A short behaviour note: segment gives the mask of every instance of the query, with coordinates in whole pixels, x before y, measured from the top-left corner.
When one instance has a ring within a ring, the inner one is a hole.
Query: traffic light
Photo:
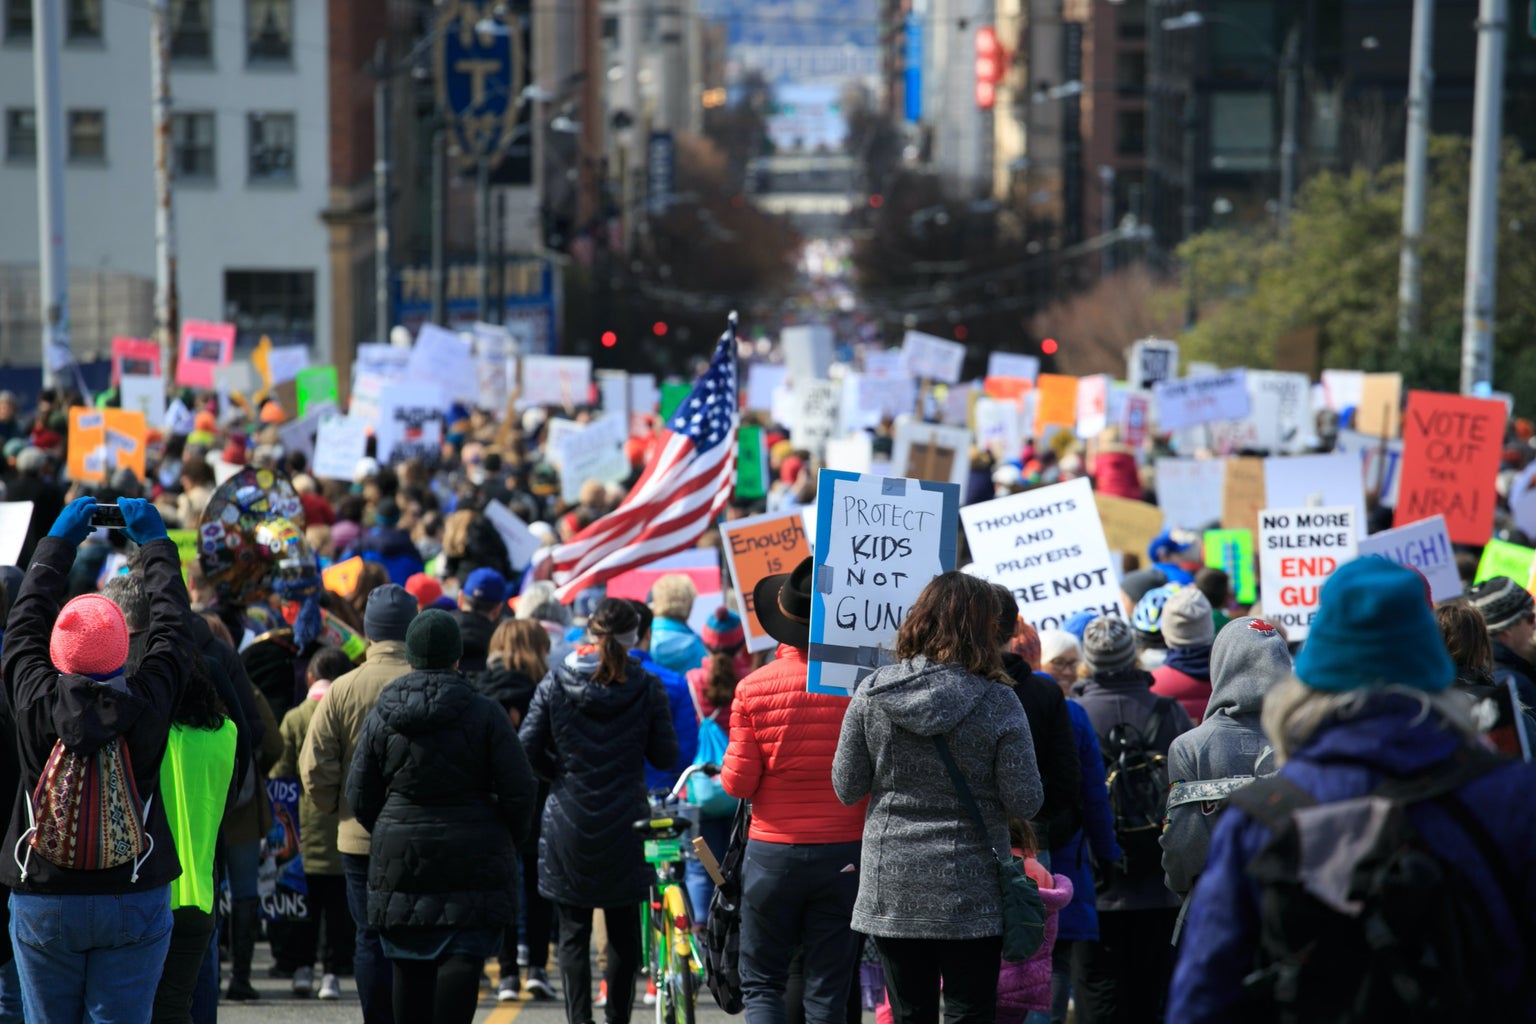
[[[653,335],[657,337],[664,337],[668,332],[669,328],[667,322],[658,320],[652,326]]]
[[[618,341],[618,336],[613,330],[603,331],[600,337],[600,342],[603,347],[607,348],[611,348],[615,347]]]
[[[868,204],[871,209],[880,209],[884,204],[884,198],[882,194],[878,193],[873,193],[868,198]]]
[[[964,324],[956,324],[953,329],[953,335],[956,341],[965,341],[968,337],[968,327]]]
[[[990,110],[995,106],[997,86],[1005,76],[1007,64],[1006,55],[998,39],[995,27],[983,26],[977,30],[975,38],[975,100],[979,109]]]
[[[1041,350],[1044,355],[1054,355],[1058,350],[1058,344],[1056,340],[1052,338],[1046,338],[1041,343]]]

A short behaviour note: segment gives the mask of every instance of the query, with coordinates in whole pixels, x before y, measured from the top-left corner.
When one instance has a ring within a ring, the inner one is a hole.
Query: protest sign
[[[1400,438],[1386,439],[1373,438],[1353,431],[1340,429],[1336,437],[1335,451],[1351,455],[1359,460],[1363,489],[1367,496],[1374,497],[1382,507],[1395,508],[1399,499],[1403,442]]]
[[[861,430],[848,436],[830,438],[826,443],[822,464],[827,468],[858,474],[871,472],[873,464],[873,448],[871,436]]]
[[[1245,369],[1234,369],[1210,375],[1158,381],[1154,387],[1159,428],[1167,433],[1218,421],[1241,420],[1248,416],[1250,408]]]
[[[1073,430],[1076,426],[1076,408],[1078,389],[1078,379],[1071,376],[1041,373],[1038,378],[1035,392],[1036,402],[1034,421],[1034,435],[1043,439],[1051,428]]]
[[[176,369],[175,383],[180,386],[209,389],[213,387],[213,375],[215,368],[228,365],[232,362],[236,330],[233,324],[184,319],[181,326],[180,346]]]
[[[1257,581],[1254,566],[1254,552],[1253,533],[1246,529],[1207,530],[1204,535],[1204,561],[1206,566],[1219,569],[1228,575],[1230,590],[1240,605],[1252,605],[1257,599]]]
[[[965,355],[965,346],[961,343],[944,339],[918,331],[908,330],[904,336],[902,346],[902,361],[905,372],[915,378],[953,384],[959,382]]]
[[[106,468],[109,474],[113,468],[125,468],[131,470],[140,481],[146,480],[147,464],[147,425],[144,415],[140,411],[108,408],[103,410],[103,442],[107,453]]]
[[[285,453],[298,453],[303,455],[307,464],[313,461],[315,445],[321,420],[327,414],[325,409],[305,417],[291,420],[278,426],[278,434]]]
[[[1308,422],[1310,414],[1310,384],[1305,374],[1249,369],[1245,375],[1250,409],[1245,419],[1210,424],[1214,449],[1222,454],[1250,450],[1279,454],[1302,450],[1310,433]]]
[[[780,345],[789,376],[796,382],[828,378],[833,361],[834,334],[830,328],[820,325],[785,326],[780,333]]]
[[[935,389],[935,396],[942,399],[940,421],[948,424],[968,427],[972,419],[973,402],[980,392],[970,384],[941,385]]]
[[[520,401],[526,405],[574,406],[586,403],[591,382],[592,362],[588,356],[563,356],[529,355],[521,359],[522,383]],[[632,407],[643,408],[636,403],[632,402]]]
[[[1353,422],[1354,429],[1371,437],[1396,438],[1401,430],[1400,410],[1401,406],[1402,376],[1399,372],[1365,374],[1360,399]]]
[[[687,577],[693,584],[697,595],[716,594],[711,611],[719,607],[722,588],[721,572],[716,554],[708,551],[708,564],[675,565],[667,558],[642,567],[624,572],[610,579],[605,586],[606,596],[649,603],[654,586],[664,575],[681,575]]]
[[[266,794],[272,808],[273,824],[263,858],[266,862],[259,871],[263,880],[258,892],[262,917],[269,922],[297,922],[309,920],[308,893],[301,854],[299,801],[302,789],[298,778],[265,778]]]
[[[1532,575],[1533,560],[1536,556],[1536,549],[1491,538],[1484,547],[1473,582],[1477,584],[1494,577],[1503,576],[1515,581],[1524,588]]]
[[[1341,413],[1348,409],[1358,407],[1363,396],[1365,374],[1358,370],[1325,369],[1319,374],[1327,409]]]
[[[301,369],[295,378],[296,396],[299,416],[303,417],[327,405],[339,411],[338,381],[336,367],[328,365]]]
[[[150,376],[126,373],[119,380],[119,396],[121,408],[140,412],[149,426],[159,428],[165,425],[166,394],[163,378],[158,374]]]
[[[804,521],[799,509],[791,512],[760,515],[721,523],[720,532],[727,567],[738,598],[749,651],[755,652],[772,649],[777,642],[766,633],[759,622],[753,602],[755,585],[766,576],[791,572],[810,552]]]
[[[1264,618],[1283,626],[1290,641],[1306,640],[1318,606],[1321,585],[1339,566],[1354,559],[1357,549],[1357,509],[1352,506],[1267,509],[1259,517],[1260,570]]]
[[[1333,506],[1349,506],[1355,510],[1354,524],[1363,536],[1366,528],[1364,496],[1355,460],[1346,454],[1325,454],[1269,458],[1264,460],[1265,494],[1269,506],[1277,508]]]
[[[918,382],[913,378],[904,374],[877,376],[862,374],[849,376],[856,382],[854,386],[858,408],[873,419],[872,425],[877,425],[881,418],[894,418],[914,412],[917,406],[918,392]]]
[[[982,397],[976,399],[973,409],[975,444],[1002,460],[1018,459],[1022,451],[1023,439],[1020,423],[1020,409],[1014,402]]]
[[[904,375],[902,355],[899,349],[866,350],[863,360],[864,373],[869,376],[884,377]]]
[[[1109,377],[1101,374],[1079,378],[1076,396],[1076,433],[1081,438],[1096,438],[1108,425]]]
[[[1133,343],[1128,359],[1127,376],[1131,388],[1135,390],[1150,390],[1157,382],[1178,377],[1179,347],[1175,341],[1149,338]]]
[[[1258,514],[1271,503],[1267,500],[1265,481],[1265,459],[1250,457],[1227,458],[1222,493],[1221,523],[1223,528],[1246,530],[1253,534],[1257,532]]]
[[[808,691],[849,696],[862,678],[891,659],[895,636],[911,605],[932,578],[955,568],[959,487],[951,484],[823,470],[818,479],[814,576],[810,622]]]
[[[602,369],[594,371],[600,404],[606,416],[614,416],[627,425],[629,424],[628,397],[629,390],[627,373],[619,370]]]
[[[1483,545],[1492,534],[1496,498],[1495,481],[1499,469],[1507,412],[1503,402],[1424,391],[1409,391],[1403,430],[1402,482],[1393,525],[1401,526],[1440,512],[1445,516],[1449,536],[1454,544]]]
[[[390,381],[380,391],[380,418],[376,428],[377,458],[381,464],[398,462],[413,458],[421,458],[430,465],[437,463],[443,438],[445,397],[437,383],[418,383]]]
[[[589,480],[611,483],[623,482],[630,474],[630,466],[624,451],[622,439],[616,440],[613,430],[595,423],[563,437],[557,448],[561,495],[565,501],[572,503],[579,501],[582,485]]]
[[[839,382],[819,379],[796,379],[793,385],[795,408],[791,429],[791,441],[795,448],[803,449],[819,457],[827,440],[838,431],[842,387]]]
[[[329,415],[321,418],[315,441],[315,455],[312,473],[319,478],[351,481],[358,462],[365,456],[367,441],[366,423],[349,416]]]
[[[1463,587],[1443,517],[1436,515],[1406,526],[1387,530],[1361,538],[1358,547],[1360,557],[1379,556],[1401,565],[1413,567],[1422,573],[1429,582],[1433,600],[1437,602],[1462,596]],[[1515,576],[1516,581],[1524,582],[1524,576]]]
[[[541,546],[539,539],[531,533],[526,523],[497,499],[492,499],[485,505],[484,514],[502,540],[507,552],[510,565],[515,569],[521,569],[527,566]]]
[[[267,362],[269,374],[269,385],[274,387],[279,384],[295,380],[300,372],[309,366],[309,353],[307,347],[303,345],[274,346],[267,354]]]
[[[1141,391],[1130,391],[1125,395],[1120,422],[1123,443],[1134,450],[1139,450],[1146,438],[1150,416],[1150,396]]]
[[[354,381],[364,375],[372,375],[384,379],[397,379],[405,377],[411,356],[411,348],[371,342],[358,344],[353,366],[353,375]]]
[[[632,415],[650,415],[655,413],[659,404],[659,392],[654,374],[629,374],[629,383],[628,407]]]
[[[677,409],[692,391],[692,386],[689,382],[677,381],[668,381],[661,384],[658,411],[661,420],[670,420]]]
[[[163,376],[160,347],[155,341],[125,337],[113,337],[111,344],[112,382],[116,386],[124,374],[144,376]]]
[[[33,501],[17,501],[0,503],[0,565],[14,566],[18,564],[18,560],[26,539],[32,517]]]
[[[1155,461],[1155,488],[1159,507],[1163,510],[1167,527],[1201,532],[1221,519],[1223,510],[1225,463],[1221,460],[1160,458]]]
[[[988,376],[983,382],[984,394],[996,399],[1011,401],[1022,404],[1023,398],[1034,390],[1034,383],[1032,379]]]
[[[197,531],[193,529],[167,529],[167,538],[177,545],[178,559],[183,571],[184,582],[186,577],[186,567],[199,558],[198,544],[199,540]]]
[[[1117,576],[1095,506],[1091,485],[1085,477],[964,507],[960,514],[974,563],[982,576],[1013,591],[1023,618],[1038,629],[1056,628],[1078,611],[1091,610],[1104,615],[1121,615]]]
[[[475,385],[476,396],[474,402],[477,408],[499,412],[506,408],[518,378],[518,361],[516,357],[484,353],[478,353],[474,355]],[[620,389],[624,388],[621,380]]]
[[[896,422],[891,461],[895,473],[913,479],[964,484],[969,474],[971,433],[964,427],[927,423],[904,417]]]
[[[1094,500],[1107,544],[1113,550],[1140,554],[1147,551],[1151,543],[1163,530],[1164,515],[1161,509],[1149,503],[1115,496],[1095,493]]]
[[[351,596],[361,575],[364,563],[361,557],[355,556],[323,569],[321,573],[322,583],[326,590],[341,597],[346,598]]]
[[[754,363],[748,368],[747,383],[747,402],[746,406],[747,410],[769,412],[772,408],[773,390],[785,383],[789,374],[788,367],[762,363]]]
[[[1014,353],[989,352],[986,377],[1013,378],[1034,381],[1039,373],[1040,362],[1038,357]]]
[[[248,361],[243,360],[229,365],[213,368],[211,387],[218,392],[220,408],[228,412],[234,395],[243,400],[251,400],[262,386],[261,379],[257,371]]]
[[[768,455],[761,426],[743,425],[737,429],[737,442],[738,446],[735,497],[747,501],[757,500],[766,496],[769,481],[768,474]]]
[[[424,323],[419,330],[407,364],[407,376],[414,384],[436,383],[447,401],[463,402],[472,405],[479,400],[479,374],[471,340],[455,332],[431,323]],[[583,386],[579,401],[584,401],[586,392]]]

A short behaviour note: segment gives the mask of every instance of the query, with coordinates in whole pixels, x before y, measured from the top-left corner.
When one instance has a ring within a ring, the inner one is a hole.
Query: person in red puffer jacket
[[[1096,492],[1106,495],[1142,501],[1145,497],[1134,453],[1121,442],[1119,428],[1110,427],[1098,437],[1097,452],[1088,464]]]
[[[1161,615],[1161,630],[1169,653],[1163,665],[1153,671],[1152,693],[1179,701],[1196,726],[1201,722],[1212,692],[1210,660],[1215,634],[1214,619],[1211,604],[1201,591],[1193,587],[1183,587],[1168,598]]]
[[[847,998],[861,945],[850,924],[858,889],[862,836],[867,800],[845,808],[832,789],[832,766],[848,698],[807,692],[812,560],[807,557],[792,573],[766,577],[753,588],[756,613],[766,632],[780,642],[775,660],[739,681],[731,705],[730,741],[720,779],[728,794],[752,801],[752,818],[742,876],[740,969],[747,1024],[784,1024],[784,992],[794,951],[804,948],[804,1024],[845,1024]]]

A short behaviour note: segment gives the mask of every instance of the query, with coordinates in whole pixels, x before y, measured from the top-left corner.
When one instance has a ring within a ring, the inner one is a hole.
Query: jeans
[[[894,1024],[938,1024],[941,986],[946,1024],[993,1024],[996,1018],[997,989],[1002,943],[1001,936],[964,940],[874,938],[881,956]]]
[[[172,923],[169,884],[120,895],[41,895],[13,892],[10,898],[12,937],[26,1018],[29,1024],[77,1024],[89,1018],[98,1024],[139,1023],[150,1018],[156,988],[145,980],[159,977],[170,942]]]
[[[384,955],[378,931],[368,925],[367,906],[368,890],[367,885],[369,858],[343,853],[341,857],[346,880],[346,896],[349,909],[356,924],[354,963],[355,982],[362,1007],[365,1024],[394,1024],[391,993],[393,984],[391,964]]]
[[[14,956],[3,965],[0,965],[0,1024],[25,1024],[22,1005],[22,997],[16,962]]]
[[[709,905],[715,886],[702,864],[695,860],[688,860],[686,864],[686,886],[695,923],[701,926],[707,921]],[[729,842],[733,818],[713,818],[700,820],[698,835],[704,839],[718,860],[723,858]]]
[[[848,992],[854,976],[861,943],[851,928],[851,917],[859,883],[860,842],[801,845],[748,840],[742,875],[740,965],[746,1024],[785,1024],[784,997],[791,959],[798,948],[803,949],[805,982],[803,1001],[806,1024],[846,1024]]]
[[[1075,991],[1076,1019],[1081,1024],[1155,1024],[1162,1021],[1174,958],[1171,940],[1178,909],[1099,911],[1099,940],[1074,944],[1073,987]]]
[[[642,965],[640,908],[637,903],[625,906],[602,908],[610,953],[604,970],[609,994],[604,1017],[608,1024],[630,1024],[635,978]],[[593,908],[560,904],[558,918],[559,940],[558,956],[568,1024],[580,1024],[592,1020],[591,989],[591,948]]]
[[[228,875],[231,900],[252,899],[258,898],[258,883],[257,878],[260,860],[260,839],[226,844],[226,868]]]

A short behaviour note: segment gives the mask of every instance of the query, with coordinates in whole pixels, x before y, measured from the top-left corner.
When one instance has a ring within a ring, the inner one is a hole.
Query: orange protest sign
[[[1451,543],[1483,546],[1492,535],[1496,497],[1495,485],[1501,458],[1507,411],[1503,401],[1424,391],[1410,391],[1403,423],[1403,449],[1399,498],[1393,526],[1402,526],[1441,513],[1444,517]]]
[[[105,429],[105,418],[102,410],[84,407],[74,407],[69,410],[68,451],[67,469],[71,479],[80,482],[106,482],[106,461],[104,455]]]
[[[766,576],[791,572],[810,552],[802,514],[798,511],[755,516],[720,524],[728,569],[739,598],[749,651],[770,650],[776,642],[761,626],[753,605],[753,589]]]
[[[1033,382],[1025,378],[990,376],[984,379],[984,389],[987,396],[996,399],[1022,401],[1024,395],[1035,388]]]
[[[145,416],[140,410],[102,409],[104,424],[104,444],[108,452],[107,461],[109,465],[132,470],[140,481],[144,480],[146,473],[146,451],[147,429]]]
[[[1075,429],[1078,386],[1078,377],[1053,374],[1040,374],[1037,383],[1038,396],[1036,408],[1035,432],[1037,437],[1045,435],[1047,427],[1059,427],[1070,431]]]
[[[363,564],[362,557],[353,557],[322,570],[322,581],[325,589],[341,597],[348,597],[352,594],[361,575]]]

